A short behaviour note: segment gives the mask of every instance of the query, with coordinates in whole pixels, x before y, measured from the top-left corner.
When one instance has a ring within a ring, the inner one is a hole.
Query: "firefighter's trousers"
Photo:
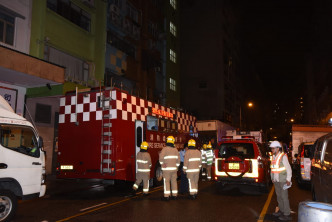
[[[198,186],[199,176],[199,172],[187,172],[187,174],[189,185],[189,189],[190,195],[194,195],[198,193]]]
[[[211,180],[211,171],[212,165],[207,165],[206,167],[207,175],[207,179],[210,180]]]
[[[164,197],[168,197],[172,195],[172,196],[176,197],[178,193],[177,182],[177,171],[175,170],[171,170],[173,171],[163,171],[164,189]]]
[[[141,182],[143,181],[143,193],[148,193],[149,189],[149,182],[150,172],[137,172],[136,175],[136,180],[134,186],[133,184],[133,189],[136,190],[137,190]]]
[[[203,178],[204,176],[205,178],[207,169],[207,165],[205,162],[203,165],[202,163],[201,174]]]

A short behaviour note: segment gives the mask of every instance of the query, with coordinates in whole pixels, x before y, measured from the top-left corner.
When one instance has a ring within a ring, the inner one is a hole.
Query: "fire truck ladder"
[[[111,141],[112,135],[111,129],[112,127],[110,109],[111,111],[111,103],[112,99],[110,93],[111,95],[111,90],[110,88],[106,88],[101,92],[100,101],[100,105],[103,111],[102,112],[102,126],[101,133],[102,131],[101,138],[101,165],[100,169],[101,173],[112,174],[114,173],[114,164],[111,159],[112,149],[111,151],[112,139]]]

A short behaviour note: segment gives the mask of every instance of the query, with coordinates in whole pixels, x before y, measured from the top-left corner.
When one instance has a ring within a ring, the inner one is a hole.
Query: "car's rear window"
[[[219,151],[219,157],[223,158],[227,158],[231,156],[237,156],[245,158],[253,158],[255,157],[253,144],[251,143],[223,143],[225,144],[221,144]]]
[[[301,156],[303,156],[305,158],[310,158],[310,154],[312,146],[313,145],[304,145],[304,147],[302,151]]]

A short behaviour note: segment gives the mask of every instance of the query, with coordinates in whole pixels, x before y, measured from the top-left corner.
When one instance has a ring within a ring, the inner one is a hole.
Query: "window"
[[[170,4],[175,10],[176,8],[176,0],[170,0]]]
[[[136,146],[139,147],[140,147],[141,144],[143,140],[142,127],[138,126],[140,127],[137,127],[136,132]]]
[[[170,31],[175,37],[176,35],[176,27],[171,21],[170,23]]]
[[[15,21],[15,17],[5,14],[0,11],[0,42],[2,42],[9,45],[14,45],[14,39]]]
[[[176,81],[174,79],[170,78],[170,89],[174,91],[176,91]]]
[[[50,124],[51,122],[51,107],[50,105],[46,105],[37,103],[36,106],[35,121],[39,123],[45,123]]]
[[[139,22],[138,19],[138,15],[139,13],[137,9],[129,3],[127,1],[127,16],[137,23]]]
[[[219,157],[224,158],[226,158],[230,156],[240,156],[244,158],[254,158],[254,149],[252,144],[250,143],[224,143],[226,144],[222,144],[219,151]]]
[[[1,141],[1,145],[7,148],[20,153],[31,156],[35,157],[39,157],[40,155],[40,151],[38,147],[37,146],[37,139],[32,129],[28,127],[11,125],[1,125],[0,128]]]
[[[58,14],[69,20],[73,23],[84,29],[90,32],[91,18],[90,14],[83,10],[79,7],[68,0],[47,0],[47,7]]]
[[[147,116],[147,129],[149,130],[158,131],[158,118],[153,116]]]
[[[176,54],[171,48],[170,51],[170,60],[174,62],[175,64],[176,62]]]
[[[324,158],[324,163],[327,164],[331,164],[332,166],[332,140],[328,140],[325,151]]]

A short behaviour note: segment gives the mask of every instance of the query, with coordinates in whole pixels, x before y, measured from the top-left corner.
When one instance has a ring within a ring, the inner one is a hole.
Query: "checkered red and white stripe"
[[[146,116],[148,115],[157,116],[156,114],[151,113],[151,109],[154,108],[172,113],[172,114],[176,115],[178,124],[178,129],[189,133],[189,127],[194,126],[194,132],[197,132],[196,123],[196,119],[194,116],[172,109],[168,108],[152,102],[139,98],[117,90],[110,91],[112,100],[110,101],[111,107],[109,114],[111,115],[111,119],[121,119],[127,121],[133,121],[137,120],[146,121]],[[60,99],[60,107],[59,122],[60,124],[72,122],[91,121],[101,120],[104,113],[101,108],[97,107],[98,99],[101,93],[88,93],[83,96],[79,96],[77,100],[77,106],[76,103],[76,95],[67,96]],[[158,117],[166,119],[172,119],[164,116],[158,116]],[[105,105],[108,106],[109,102],[107,101]],[[77,118],[76,115],[76,108],[77,110]]]

